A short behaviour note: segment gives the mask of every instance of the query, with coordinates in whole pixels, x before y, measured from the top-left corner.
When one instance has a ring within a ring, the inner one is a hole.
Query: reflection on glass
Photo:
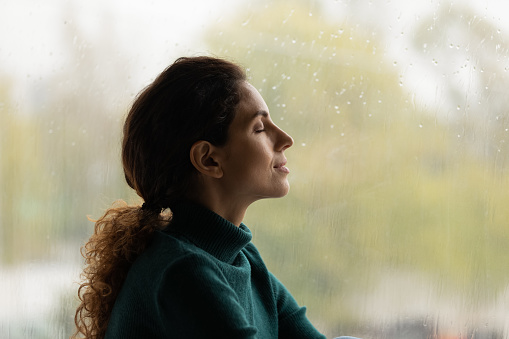
[[[121,121],[134,95],[167,63],[179,56],[208,53],[228,57],[251,68],[247,72],[269,105],[273,119],[293,136],[296,144],[286,153],[292,168],[290,195],[282,201],[261,201],[252,207],[246,221],[254,231],[254,241],[270,267],[291,290],[300,303],[309,306],[309,316],[329,338],[343,332],[366,338],[506,338],[509,334],[507,296],[509,249],[509,148],[509,123],[507,109],[509,13],[503,1],[423,2],[385,1],[223,1],[213,6],[195,1],[174,9],[161,0],[142,7],[115,2],[99,5],[73,3],[44,7],[33,0],[0,5],[0,35],[6,42],[0,54],[0,301],[0,337],[65,338],[71,334],[80,260],[78,249],[94,227],[85,216],[98,217],[115,198],[136,199],[124,185],[118,155]]]

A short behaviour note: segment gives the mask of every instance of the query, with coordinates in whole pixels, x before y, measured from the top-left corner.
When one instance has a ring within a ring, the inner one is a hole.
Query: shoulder
[[[156,231],[150,244],[147,248],[137,259],[132,266],[128,276],[128,280],[138,281],[142,280],[144,284],[155,287],[159,285],[165,278],[165,276],[179,277],[178,281],[189,281],[195,279],[200,275],[208,275],[213,270],[216,275],[219,271],[214,258],[206,252],[184,239],[181,239],[160,231]]]
[[[248,323],[234,291],[229,284],[216,259],[188,241],[168,235],[163,232],[157,232],[148,248],[133,265],[115,306],[117,311],[115,317],[116,321],[123,326],[137,329],[141,328],[148,333],[152,332],[160,336],[170,334],[176,337],[205,337],[207,333],[214,337],[234,337],[251,338],[256,331]],[[142,337],[152,337],[147,334]]]
[[[195,245],[184,237],[157,230],[154,234],[150,243],[144,252],[140,255],[139,260],[144,261],[150,260],[151,261],[160,261],[166,264],[171,263],[172,261],[180,258],[194,255],[198,257],[209,257],[208,253]]]

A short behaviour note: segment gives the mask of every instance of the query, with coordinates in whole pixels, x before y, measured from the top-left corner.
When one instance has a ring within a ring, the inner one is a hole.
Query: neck
[[[190,200],[201,205],[214,212],[239,227],[243,220],[247,209],[250,204],[245,202],[234,199],[230,196],[221,195],[219,190],[212,190],[202,189],[198,195],[193,196]]]
[[[197,203],[210,210],[214,212],[225,219],[229,221],[236,226],[240,226],[244,218],[245,213],[247,209],[247,206],[244,208],[240,206],[234,206],[231,204],[223,204],[222,201],[216,200],[216,201],[205,199],[192,199],[193,202]]]
[[[209,209],[235,225],[238,226],[242,223],[247,207],[245,208],[229,206],[222,206],[221,204],[217,204],[211,203],[213,204],[202,204]]]

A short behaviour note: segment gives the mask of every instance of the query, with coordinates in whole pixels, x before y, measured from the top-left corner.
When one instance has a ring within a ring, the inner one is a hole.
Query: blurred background
[[[341,335],[410,339],[509,338],[509,9],[506,1],[468,0],[283,0],[151,1],[2,0],[0,8],[0,338],[68,338],[73,331],[79,276],[83,263],[79,250],[91,234],[94,226],[86,217],[97,218],[118,198],[136,204],[140,201],[124,182],[119,153],[122,121],[136,94],[179,56],[216,55],[241,63],[265,99],[275,121],[295,138],[295,145],[286,152],[292,190],[285,199],[260,201],[249,209],[245,222],[254,233],[254,241],[269,267],[308,310],[308,317],[328,338]]]

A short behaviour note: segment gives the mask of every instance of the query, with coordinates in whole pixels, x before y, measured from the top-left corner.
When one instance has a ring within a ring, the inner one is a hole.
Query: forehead
[[[269,112],[268,108],[264,100],[260,94],[253,85],[247,82],[243,82],[241,85],[241,96],[240,101],[237,107],[236,115],[233,121],[238,120],[247,121],[251,120],[255,117],[258,112],[262,111]]]

